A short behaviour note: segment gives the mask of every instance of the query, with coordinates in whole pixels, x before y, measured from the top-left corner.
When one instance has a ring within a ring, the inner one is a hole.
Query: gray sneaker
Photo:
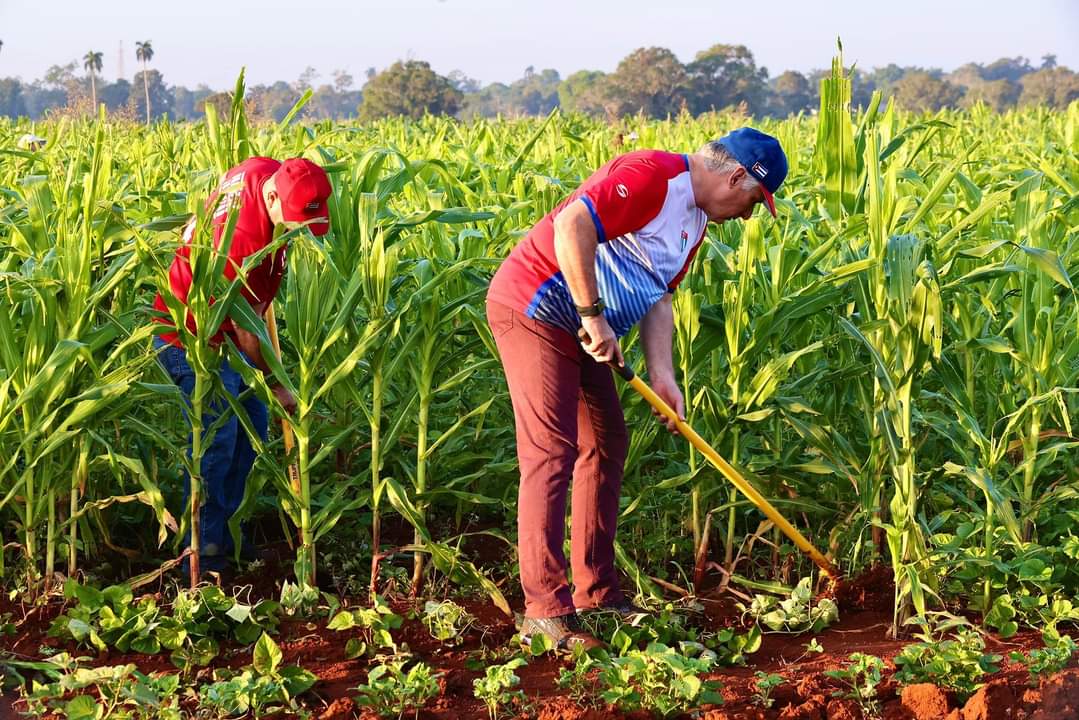
[[[539,634],[547,637],[559,651],[571,652],[577,647],[581,647],[586,651],[597,648],[605,647],[604,643],[583,629],[575,612],[567,615],[547,618],[522,618],[519,625],[522,645],[529,648],[533,636]]]

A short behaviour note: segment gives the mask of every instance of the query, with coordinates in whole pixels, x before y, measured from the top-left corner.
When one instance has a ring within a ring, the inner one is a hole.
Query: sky
[[[745,44],[773,77],[790,68],[804,72],[829,66],[837,35],[843,40],[845,60],[866,69],[891,63],[952,69],[968,61],[987,63],[1002,57],[1026,56],[1036,66],[1045,53],[1055,54],[1060,64],[1079,70],[1079,0],[880,1],[868,0],[708,0],[543,0],[403,0],[381,3],[359,0],[179,0],[0,0],[0,76],[18,76],[27,81],[41,77],[50,66],[81,58],[89,50],[103,52],[103,77],[116,79],[122,42],[124,75],[129,79],[137,70],[135,41],[152,41],[153,63],[167,83],[192,87],[202,83],[219,90],[232,86],[241,67],[246,66],[249,84],[296,80],[309,65],[319,71],[318,83],[331,81],[334,70],[346,70],[361,84],[367,67],[381,69],[400,59],[426,60],[440,74],[458,70],[484,83],[519,79],[527,66],[557,69],[564,77],[580,69],[612,71],[620,59],[637,47],[660,46],[671,49],[684,63],[715,43]]]

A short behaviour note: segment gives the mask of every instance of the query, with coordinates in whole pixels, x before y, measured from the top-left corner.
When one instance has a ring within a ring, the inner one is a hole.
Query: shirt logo
[[[681,232],[681,249],[684,251],[688,242],[689,237],[687,231],[683,230]]]
[[[628,198],[629,192],[628,188],[623,184],[620,183],[616,185],[615,189],[618,195],[623,198]]]
[[[321,202],[311,202],[305,206],[307,210],[316,210],[320,208]]]
[[[751,169],[751,170],[760,177],[763,178],[767,175],[767,169],[762,166],[760,162],[755,162]]]

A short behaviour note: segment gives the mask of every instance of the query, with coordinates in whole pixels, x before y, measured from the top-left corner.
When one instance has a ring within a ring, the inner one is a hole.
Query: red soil
[[[805,647],[811,636],[765,635],[760,651],[749,657],[749,667],[723,669],[708,676],[723,683],[724,705],[708,709],[699,716],[707,720],[843,720],[863,717],[855,702],[832,697],[842,687],[823,673],[843,667],[850,652],[872,653],[885,659],[891,676],[891,660],[908,641],[889,639],[891,575],[875,571],[835,588],[835,596],[842,609],[840,622],[816,636],[825,652],[807,655]],[[999,672],[962,706],[933,685],[899,688],[888,678],[878,689],[883,718],[887,720],[997,720],[1048,720],[1079,719],[1079,669],[1070,669],[1029,688],[1027,670],[1004,659]],[[440,672],[440,696],[418,715],[425,720],[485,720],[487,708],[473,696],[472,681],[483,673],[468,666],[479,650],[503,649],[515,631],[511,620],[484,600],[459,601],[478,619],[461,644],[453,648],[432,639],[420,620],[407,620],[394,639]],[[319,720],[343,720],[357,717],[374,718],[354,705],[354,688],[366,679],[368,659],[346,660],[344,646],[352,633],[326,630],[324,621],[284,620],[277,638],[285,664],[298,664],[318,675],[321,681],[304,697],[305,704]],[[644,714],[627,715],[608,708],[580,708],[555,685],[563,660],[540,656],[518,671],[529,708],[518,708],[518,714],[546,720],[609,720],[613,718],[645,718]],[[41,645],[75,652],[74,648],[44,636],[50,621],[63,610],[59,604],[50,604],[26,614],[18,608],[0,606],[0,612],[11,611],[19,623],[17,636],[0,639],[0,648],[27,656],[38,656]],[[144,672],[175,671],[165,655],[103,654],[93,659],[94,666],[134,662]],[[987,649],[1007,657],[1007,652],[1040,646],[1040,633],[1025,631],[1007,639],[988,638]],[[780,674],[786,682],[774,690],[772,708],[758,707],[753,700],[756,671]],[[225,643],[215,665],[235,667],[251,662],[250,649]],[[737,617],[723,617],[714,609],[701,621],[711,628],[736,623]],[[10,695],[0,698],[0,719],[8,717],[21,705]],[[412,606],[404,599],[394,605],[396,613],[406,616]],[[80,648],[79,655],[93,655]]]
[[[951,704],[947,693],[935,685],[928,683],[909,685],[903,688],[900,695],[902,709],[913,717],[913,720],[931,720],[944,717],[948,714]]]
[[[882,565],[877,565],[855,578],[842,578],[831,591],[841,612],[852,610],[891,611],[894,600],[894,578],[892,569]]]

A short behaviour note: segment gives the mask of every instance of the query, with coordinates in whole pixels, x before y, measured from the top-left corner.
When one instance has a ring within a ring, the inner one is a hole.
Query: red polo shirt
[[[228,280],[234,279],[246,258],[270,244],[273,238],[273,225],[266,210],[262,196],[263,185],[281,165],[277,160],[254,156],[228,171],[207,202],[207,210],[213,207],[214,244],[219,246],[229,211],[238,204],[238,217],[224,273]],[[246,274],[246,286],[240,289],[241,294],[255,307],[272,302],[279,288],[285,269],[285,247],[281,247]],[[170,286],[174,295],[185,302],[193,279],[189,260],[195,222],[193,217],[183,229],[183,243],[177,250],[169,271]],[[174,326],[160,291],[155,298],[154,308],[164,315],[155,318],[159,323]],[[224,341],[224,333],[233,331],[232,320],[226,319],[210,343],[218,344]],[[182,348],[178,333],[174,331],[161,333],[161,340]],[[187,324],[190,331],[196,331],[194,319],[188,314]]]

